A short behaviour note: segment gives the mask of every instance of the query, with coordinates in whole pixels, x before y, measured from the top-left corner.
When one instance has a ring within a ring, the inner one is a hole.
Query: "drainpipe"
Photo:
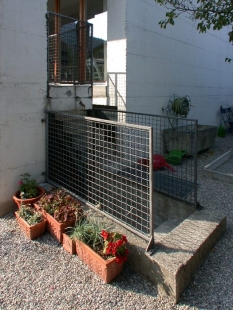
[[[86,78],[86,50],[85,46],[86,46],[85,26],[86,18],[87,18],[86,13],[86,0],[80,0],[79,3],[79,11],[80,29],[79,33],[80,51],[80,57],[79,66],[80,70],[79,73],[80,78],[79,79],[81,83],[85,82]]]
[[[60,81],[60,39],[59,35],[60,31],[60,17],[55,15],[55,36],[56,34],[55,41],[55,54],[54,73],[54,82],[56,83]],[[60,0],[55,0],[55,13],[60,14]]]

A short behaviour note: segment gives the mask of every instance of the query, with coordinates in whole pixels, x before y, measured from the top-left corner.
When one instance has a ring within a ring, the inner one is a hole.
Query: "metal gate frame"
[[[46,111],[46,181],[57,186],[63,187],[91,208],[121,225],[147,241],[148,241],[148,250],[154,247],[154,215],[153,166],[152,162],[153,148],[153,128],[148,126],[144,126],[82,116],[76,113],[68,112]],[[147,160],[146,165],[139,163],[138,159],[144,156]],[[77,190],[77,185],[83,186],[81,191]],[[102,209],[95,203],[101,200],[101,205]],[[79,176],[82,171],[85,178]],[[102,191],[96,189],[102,186]],[[137,223],[138,219],[142,223]],[[107,193],[103,193],[106,189]]]

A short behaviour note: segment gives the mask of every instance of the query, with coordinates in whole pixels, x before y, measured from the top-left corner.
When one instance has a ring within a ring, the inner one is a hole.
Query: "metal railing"
[[[153,195],[153,174],[152,165],[153,135],[151,127],[124,123],[114,121],[82,116],[81,113],[85,114],[88,111],[62,112],[47,111],[46,115],[47,133],[46,137],[47,145],[47,182],[64,187],[92,208],[119,223],[143,238],[154,244],[154,218]],[[147,163],[142,162],[140,158],[147,158]]]
[[[108,105],[110,106],[114,106],[118,107],[119,110],[124,110],[126,107],[126,73],[124,72],[108,72],[107,75],[107,91]]]
[[[93,28],[92,24],[67,17],[57,13],[47,12],[47,38],[48,50],[47,54],[48,68],[48,83],[58,83],[81,84],[87,83],[92,85],[93,79],[93,61],[92,48]]]
[[[154,233],[156,213],[156,193],[167,196],[197,208],[197,120],[183,119],[172,117],[160,116],[105,109],[96,108],[91,110],[68,111],[66,112],[46,111],[47,132],[46,136],[47,150],[47,163],[46,174],[48,183],[61,186],[76,196],[89,206],[104,215],[112,219],[149,242],[148,249],[154,245]]]
[[[156,192],[167,195],[171,197],[187,203],[195,208],[197,207],[197,132],[198,124],[197,120],[165,116],[119,111],[112,109],[105,109],[96,107],[95,109],[89,111],[88,114],[94,117],[132,124],[148,126],[153,128],[153,148],[154,164],[153,188]]]

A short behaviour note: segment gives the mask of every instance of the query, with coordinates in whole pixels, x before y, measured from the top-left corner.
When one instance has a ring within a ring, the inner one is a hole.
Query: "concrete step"
[[[129,262],[132,268],[151,282],[157,286],[158,291],[170,297],[171,300],[176,303],[190,282],[193,276],[201,265],[210,251],[214,246],[226,230],[226,217],[210,210],[200,210],[195,212],[181,223],[169,233],[165,234],[156,245],[159,248],[151,255],[142,248],[142,243],[128,235],[128,239],[130,243],[130,253]],[[164,229],[165,232],[166,225]]]
[[[96,98],[100,97],[103,98],[107,96],[107,87],[105,83],[101,84],[93,84],[93,97]]]
[[[98,220],[104,223],[114,231],[118,231],[126,235],[128,240],[129,255],[127,263],[132,269],[154,284],[159,292],[169,297],[173,303],[177,303],[185,289],[192,280],[193,276],[204,261],[208,254],[224,233],[226,229],[226,217],[213,211],[203,209],[199,211],[197,210],[191,215],[180,223],[178,219],[169,220],[155,230],[156,242],[157,250],[151,253],[145,251],[149,243],[128,230],[95,212],[91,211]]]
[[[174,229],[183,221],[183,219],[177,218],[175,219],[170,219],[166,221],[160,225],[154,230],[154,234],[155,242],[160,242]]]
[[[106,83],[102,83],[98,84],[94,83],[93,86],[93,105],[107,105],[107,87]]]

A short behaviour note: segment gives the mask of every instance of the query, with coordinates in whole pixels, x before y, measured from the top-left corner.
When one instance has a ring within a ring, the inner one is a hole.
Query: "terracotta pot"
[[[38,203],[33,203],[33,206],[35,210],[42,213],[42,214],[46,219],[46,214],[47,214],[45,210],[41,207],[40,207]]]
[[[73,227],[75,223],[75,219],[70,221],[68,221],[61,223],[57,221],[54,217],[47,213],[46,214],[47,225],[47,229],[61,244],[62,242],[62,234],[65,233],[66,228],[71,227]]]
[[[74,240],[69,237],[66,233],[63,233],[62,236],[62,243],[63,247],[68,253],[72,254],[72,255],[76,253],[76,245]]]
[[[38,190],[39,194],[38,196],[32,198],[22,199],[20,197],[20,191],[18,191],[14,194],[13,199],[17,205],[19,209],[22,203],[29,204],[35,203],[37,201],[45,194],[45,190],[42,187],[38,186]]]
[[[88,246],[79,240],[76,240],[76,252],[80,259],[105,282],[108,283],[112,281],[115,278],[121,273],[123,267],[123,263],[121,264],[116,263],[116,258],[111,258],[113,259],[106,260],[99,255]]]
[[[46,221],[45,219],[41,222],[31,226],[22,218],[19,216],[18,212],[15,212],[15,215],[19,225],[21,229],[29,239],[33,239],[38,237],[42,235],[45,231],[46,225]]]

